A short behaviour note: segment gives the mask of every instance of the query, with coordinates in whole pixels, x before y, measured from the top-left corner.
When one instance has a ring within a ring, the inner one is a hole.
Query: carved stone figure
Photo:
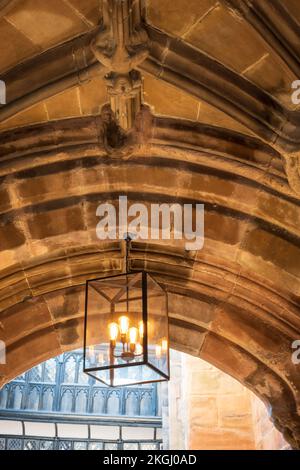
[[[114,113],[120,127],[127,131],[133,128],[136,116],[141,108],[141,89],[142,85],[139,73],[135,69],[148,57],[148,41],[147,34],[140,24],[135,23],[137,15],[135,10],[141,7],[130,0],[116,1],[106,0],[104,3],[104,22],[103,27],[95,39],[91,44],[91,48],[96,58],[109,72],[106,76],[108,93],[110,97],[111,108]]]
[[[99,139],[103,144],[108,153],[114,152],[115,150],[124,146],[126,139],[126,135],[124,131],[120,127],[117,122],[115,114],[111,108],[110,104],[107,104],[102,107],[101,114],[101,118],[99,128]]]
[[[110,97],[111,105],[112,109],[115,113],[120,126],[125,130],[130,130],[134,125],[135,118],[141,107],[141,81],[139,73],[135,71],[133,71],[126,74],[110,74],[107,80],[107,90]]]
[[[115,114],[111,108],[110,104],[105,104],[102,108],[99,121],[98,119],[98,130],[99,140],[103,145],[108,154],[112,157],[124,157],[129,158],[138,147],[146,143],[151,136],[153,123],[153,118],[150,109],[146,106],[142,106],[136,117],[133,128],[130,131],[126,132],[121,128]]]

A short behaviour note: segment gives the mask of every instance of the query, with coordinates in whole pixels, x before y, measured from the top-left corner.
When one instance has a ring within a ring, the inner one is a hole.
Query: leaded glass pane
[[[54,359],[50,359],[45,363],[44,376],[44,381],[47,382],[55,383],[56,377],[56,360]]]
[[[85,442],[74,442],[74,450],[86,450],[87,448],[87,443]]]
[[[138,443],[124,443],[123,448],[125,450],[138,450],[139,448]]]
[[[39,449],[39,442],[36,440],[25,440],[24,446],[24,450],[32,450],[34,451]]]
[[[118,446],[117,443],[105,443],[105,450],[118,450]]]
[[[141,450],[157,450],[158,448],[158,447],[157,443],[142,443],[140,446]]]
[[[25,379],[25,373],[23,373],[23,374],[19,376],[16,380],[17,381],[24,381]]]
[[[22,450],[22,439],[8,439],[7,449],[10,450]]]
[[[40,450],[53,450],[54,446],[54,445],[53,441],[41,440],[40,443]]]
[[[72,442],[70,441],[60,441],[59,444],[59,450],[72,450]]]
[[[101,442],[90,442],[88,448],[90,450],[103,450],[103,443]]]
[[[23,375],[29,383],[28,387],[18,380],[4,387],[0,392],[0,409],[9,409],[31,411],[33,416],[41,412],[49,412],[53,411],[62,412],[67,414],[76,412],[78,414],[83,415],[88,413],[116,415],[128,414],[137,416],[140,408],[143,415],[149,414],[156,409],[156,397],[155,386],[144,385],[132,388],[116,389],[104,388],[102,384],[87,376],[88,385],[80,385],[74,382],[81,380],[82,356],[82,351],[65,354],[56,359],[48,361]],[[94,441],[90,442],[84,441],[72,441],[71,439],[55,440],[51,438],[34,438],[27,436],[20,438],[0,437],[0,450],[8,449],[13,450],[53,450],[58,448],[62,450],[87,450],[118,450],[121,446],[126,450],[136,450],[140,447],[138,442],[127,442],[127,443]],[[148,443],[144,442],[145,449],[158,449],[160,444]],[[49,383],[55,378],[58,382]],[[65,380],[73,383],[64,384]]]
[[[35,367],[31,370],[30,379],[31,382],[42,382],[42,364],[39,365]]]

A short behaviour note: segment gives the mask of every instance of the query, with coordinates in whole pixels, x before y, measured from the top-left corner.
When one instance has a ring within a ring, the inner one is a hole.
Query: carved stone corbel
[[[126,74],[120,74],[112,73],[106,78],[108,94],[110,98],[111,107],[120,126],[127,131],[134,127],[135,119],[141,108],[141,89],[142,85],[140,73],[134,70]]]
[[[142,106],[136,116],[134,126],[130,131],[126,132],[122,129],[117,120],[116,116],[109,103],[107,103],[102,108],[100,118],[97,119],[98,135],[99,142],[105,149],[108,155],[114,158],[120,158],[118,157],[128,158],[140,147],[141,147],[147,143],[151,136],[153,127],[153,117],[151,113],[150,108],[146,106]]]
[[[127,73],[135,68],[146,59],[149,53],[148,36],[146,31],[141,23],[141,11],[140,0],[103,0],[103,23],[101,29],[91,45],[92,50],[97,58],[110,72],[123,73]]]
[[[110,98],[111,108],[118,123],[124,131],[128,131],[134,127],[135,120],[137,115],[141,109],[142,99],[142,84],[140,74],[135,70],[147,57],[149,52],[148,47],[148,37],[146,32],[141,24],[141,9],[139,1],[129,0],[104,0],[103,5],[103,25],[99,33],[92,43],[91,48],[96,58],[108,71],[106,78],[108,94]]]
[[[124,147],[126,139],[126,133],[122,130],[117,121],[115,114],[111,108],[110,104],[108,103],[102,107],[100,117],[97,121],[99,142],[103,145],[108,154],[116,153],[120,148]]]

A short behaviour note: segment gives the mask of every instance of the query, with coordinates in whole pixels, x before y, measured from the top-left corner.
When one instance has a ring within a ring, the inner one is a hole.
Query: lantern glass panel
[[[169,376],[168,351],[161,352],[161,339],[165,339],[164,346],[168,345],[168,333],[167,300],[166,292],[145,272],[126,274],[87,282],[86,293],[84,368],[85,372],[109,386],[118,386],[167,380]]]
[[[168,322],[168,317],[166,313],[167,309],[167,300],[165,292],[150,275],[148,275],[147,290],[148,305],[147,309],[148,317],[148,361],[152,366],[168,376],[169,373],[169,345]]]

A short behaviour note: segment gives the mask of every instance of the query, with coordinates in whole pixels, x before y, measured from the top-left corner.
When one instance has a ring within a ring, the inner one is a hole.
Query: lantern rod
[[[129,257],[130,245],[132,240],[131,236],[127,233],[126,238],[124,238],[126,243],[126,247],[125,264],[126,274],[130,273],[129,272]]]
[[[129,317],[129,293],[128,282],[129,264],[129,254],[131,238],[129,234],[127,233],[125,240],[126,244],[126,256],[125,260],[126,278],[126,296],[127,314]]]

